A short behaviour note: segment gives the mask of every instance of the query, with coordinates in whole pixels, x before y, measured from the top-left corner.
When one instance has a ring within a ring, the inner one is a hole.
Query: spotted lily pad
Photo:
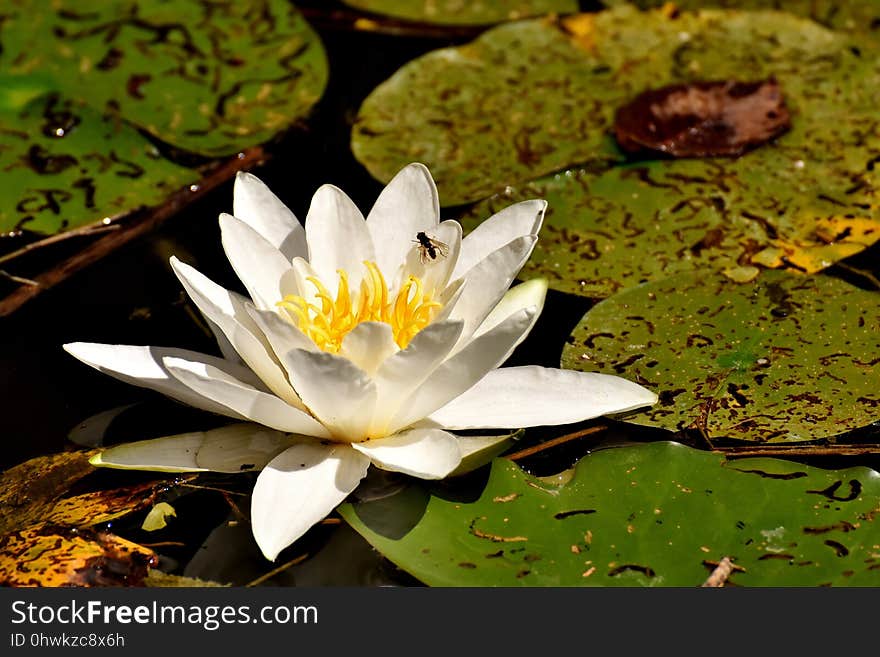
[[[136,0],[111,0],[85,5],[74,0],[61,0],[48,6],[37,0],[13,0],[0,26],[3,47],[0,64],[6,72],[17,75],[39,74],[50,77],[57,91],[86,100],[94,109],[120,117],[176,147],[208,156],[223,156],[266,141],[305,115],[322,94],[327,80],[327,60],[319,39],[289,0],[246,0],[228,3],[208,3],[195,0],[144,1]]]
[[[95,451],[78,451],[46,455],[34,458],[8,469],[0,475],[0,534],[41,522],[53,511],[56,502],[73,484],[94,471],[88,460]]]
[[[80,451],[37,457],[9,469],[0,475],[0,586],[80,586],[141,585],[149,567],[157,564],[158,558],[153,551],[95,527],[149,507],[170,485],[164,482],[147,482],[119,488],[68,495],[69,489],[95,470],[88,461],[95,451]]]
[[[707,437],[725,437],[755,441],[800,441],[830,437],[880,420],[880,295],[825,276],[805,276],[777,271],[765,271],[753,283],[737,284],[718,274],[686,273],[626,290],[593,306],[576,327],[563,350],[562,365],[567,368],[616,374],[635,380],[658,393],[660,402],[650,409],[627,416],[629,422],[675,430],[691,428],[703,431]]]
[[[767,173],[780,170],[775,180],[796,179],[790,194],[799,196],[798,209],[820,203],[834,205],[836,216],[876,219],[876,162],[880,154],[880,137],[873,128],[880,91],[875,50],[861,49],[846,35],[832,32],[811,21],[780,12],[707,10],[699,13],[640,12],[629,6],[557,19],[535,19],[495,27],[467,45],[434,51],[408,63],[373,91],[361,106],[352,134],[352,152],[378,180],[388,180],[406,161],[425,161],[437,180],[442,203],[453,205],[484,198],[495,192],[577,164],[598,172],[625,161],[610,134],[615,110],[649,88],[684,82],[738,78],[747,70],[751,79],[777,78],[783,90],[793,123],[792,131],[735,162],[705,163],[744,195],[752,213],[761,217],[787,211],[784,203],[761,204],[777,190],[767,181]]]
[[[46,525],[17,532],[0,537],[0,586],[27,587],[35,586],[48,587],[73,586],[85,587],[102,586],[138,586],[142,584],[150,566],[158,565],[158,558],[154,551],[108,533],[57,526]]]
[[[721,159],[653,160],[620,166],[598,174],[579,169],[546,177],[506,191],[474,206],[461,219],[469,231],[497,210],[521,199],[542,198],[549,202],[546,218],[536,247],[522,274],[527,277],[545,277],[555,290],[603,299],[623,288],[686,271],[719,271],[736,280],[752,280],[762,267],[789,267],[812,273],[865,249],[880,239],[880,221],[868,186],[857,202],[863,208],[846,208],[841,198],[852,202],[859,192],[846,193],[850,181],[834,176],[829,165],[795,159],[796,153],[765,146],[760,151],[734,160]]]
[[[880,27],[880,3],[875,0],[713,0],[709,3],[705,0],[677,0],[673,3],[663,0],[602,0],[602,4],[609,7],[625,4],[631,4],[644,9],[674,5],[677,10],[689,10],[700,9],[707,6],[735,9],[777,9],[810,18],[819,23],[835,29],[859,32],[876,32]]]
[[[341,507],[342,516],[386,557],[427,584],[438,586],[700,586],[717,562],[728,556],[737,567],[727,584],[746,586],[880,585],[880,474],[864,467],[830,471],[774,459],[725,460],[722,456],[666,442],[596,451],[580,461],[566,483],[559,486],[531,476],[509,461],[496,458],[483,493],[473,502],[445,498],[440,490],[424,496],[419,514],[412,515],[406,495]],[[382,506],[384,514],[409,513],[413,524],[394,537],[375,521],[370,505]]]
[[[578,11],[579,3],[575,0],[493,0],[489,2],[473,2],[458,0],[343,0],[345,4],[363,10],[396,18],[427,23],[451,25],[484,25],[513,20],[550,13],[573,13]]]
[[[85,5],[69,0],[47,4],[36,0],[10,0],[4,10],[0,26],[0,158],[7,192],[0,201],[0,234],[16,234],[24,229],[40,237],[98,224],[143,208],[154,208],[175,199],[175,194],[217,170],[208,166],[195,170],[171,161],[183,151],[212,158],[231,155],[266,142],[305,117],[321,95],[327,82],[327,61],[320,40],[288,0],[249,0],[221,4],[184,0],[157,2],[115,0]],[[182,205],[188,199],[180,195],[175,201]]]
[[[175,164],[161,156],[157,148],[132,127],[81,103],[53,92],[45,92],[28,78],[0,78],[0,169],[3,173],[4,192],[0,197],[0,233],[13,233],[23,230],[41,234],[52,234],[112,218],[143,206],[158,205],[175,191],[199,179],[198,172]]]

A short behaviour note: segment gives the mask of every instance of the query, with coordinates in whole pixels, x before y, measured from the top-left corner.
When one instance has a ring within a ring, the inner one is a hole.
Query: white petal
[[[347,359],[330,353],[294,349],[284,355],[283,360],[291,377],[292,384],[313,415],[330,431],[334,438],[345,440],[361,440],[366,436],[376,405],[376,386],[369,376]]]
[[[418,232],[432,232],[439,222],[439,202],[436,186],[427,168],[423,165],[415,163],[404,167],[388,184],[380,194],[367,218],[367,222],[376,252],[376,262],[385,276],[392,277],[405,260],[408,252],[414,246],[412,242]]]
[[[499,435],[457,436],[462,457],[462,462],[449,476],[458,476],[472,471],[488,463],[495,457],[507,450],[510,444],[520,432],[516,431]]]
[[[295,258],[291,263],[291,268],[286,271],[281,277],[279,284],[280,296],[282,299],[288,295],[294,295],[303,297],[311,300],[315,293],[316,289],[313,283],[307,280],[311,277],[319,278],[317,273],[310,265],[307,261],[301,258]]]
[[[364,270],[363,261],[375,261],[375,254],[371,235],[361,212],[347,195],[335,186],[327,184],[320,187],[314,195],[307,216],[305,228],[309,249],[309,262],[331,292],[336,292],[337,270],[343,270],[348,273],[351,289],[358,289]]]
[[[463,393],[504,361],[532,324],[536,315],[535,309],[522,309],[491,330],[471,342],[454,356],[443,362],[405,402],[388,426],[388,432],[393,433],[429,415]]]
[[[388,433],[387,424],[397,412],[400,406],[413,392],[445,359],[457,342],[463,324],[459,321],[433,322],[414,337],[407,347],[386,360],[376,373],[375,378],[378,393],[377,408],[372,429],[375,434],[382,435]]]
[[[113,468],[176,472],[188,472],[209,471],[234,473],[263,468],[275,456],[289,447],[292,439],[286,434],[251,423],[241,423],[201,432],[193,432],[117,445],[104,450],[89,460],[93,465]]]
[[[468,273],[463,291],[450,315],[450,319],[463,319],[465,324],[461,340],[464,344],[502,298],[507,291],[516,275],[529,256],[537,238],[532,235],[515,239],[500,249],[493,252],[471,269]]]
[[[298,256],[308,259],[308,253],[303,226],[286,205],[279,200],[260,179],[249,173],[240,171],[236,175],[234,190],[233,215],[246,223],[282,253],[288,261]]]
[[[462,243],[462,249],[452,278],[458,278],[465,274],[474,266],[493,252],[516,238],[531,235],[536,236],[541,226],[547,205],[545,200],[530,200],[508,206],[484,221],[466,236]]]
[[[493,427],[527,427],[574,423],[603,415],[627,411],[656,403],[658,395],[637,384],[617,376],[597,373],[588,373],[534,366],[495,369],[469,390],[430,415],[428,419],[442,426],[453,429],[471,429]]]
[[[127,383],[155,390],[184,403],[197,408],[239,419],[245,419],[242,415],[194,391],[180,382],[169,373],[162,361],[167,356],[202,362],[224,370],[230,375],[246,383],[256,386],[262,385],[250,370],[215,357],[187,350],[144,346],[112,345],[79,342],[62,345],[64,349],[76,358],[102,372]]]
[[[257,309],[252,306],[246,306],[247,313],[259,328],[275,355],[280,360],[283,355],[292,349],[299,348],[309,350],[319,350],[316,344],[297,327],[274,311]]]
[[[424,479],[440,479],[446,476],[458,466],[461,460],[461,454],[456,437],[440,429],[420,428],[398,433],[391,436],[352,444],[352,448],[368,456],[373,463],[382,469],[400,472]]]
[[[214,336],[220,351],[224,359],[243,367],[247,367],[245,363],[230,341],[226,336],[221,328],[201,311],[202,317]]]
[[[290,267],[290,261],[275,247],[246,223],[228,214],[221,214],[220,219],[222,244],[230,263],[256,305],[262,309],[274,309],[276,302],[281,299],[280,283],[282,276]]]
[[[251,509],[252,530],[256,541],[266,558],[274,561],[279,552],[299,538],[311,527],[323,519],[355,489],[369,468],[369,458],[345,445],[335,444],[324,445],[316,441],[304,441],[283,452],[269,463],[259,475],[252,494]]]
[[[291,446],[293,442],[301,437],[274,430],[258,424],[248,423],[218,428],[205,432],[205,440],[196,455],[196,461],[199,466],[214,472],[238,473],[263,469],[276,456]]]
[[[495,327],[502,321],[519,310],[530,307],[536,308],[536,318],[540,314],[545,302],[548,285],[546,279],[534,279],[515,286],[509,290],[474,332],[473,337],[478,337]]]
[[[465,285],[465,279],[457,279],[449,284],[439,297],[434,299],[443,305],[432,321],[435,323],[448,320],[451,315],[455,310],[455,306],[463,293]]]
[[[132,469],[165,472],[200,472],[208,470],[196,462],[196,455],[204,441],[205,432],[191,432],[161,438],[125,443],[105,449],[91,458],[88,462],[97,467],[106,467],[118,469]]]
[[[317,421],[307,413],[288,404],[276,396],[256,389],[215,367],[201,363],[188,361],[178,358],[164,358],[163,363],[170,374],[192,390],[210,399],[243,417],[257,423],[279,430],[319,437],[329,437],[326,429]]]
[[[398,352],[399,348],[394,339],[392,330],[389,324],[382,322],[361,322],[345,336],[339,351],[339,355],[351,360],[355,365],[369,375],[372,376],[387,358]]]
[[[216,325],[242,359],[265,384],[269,389],[288,403],[301,409],[305,408],[288,381],[284,371],[259,327],[253,320],[247,310],[248,302],[242,297],[214,283],[195,269],[172,256],[170,260],[171,266],[190,298],[207,318]]]
[[[435,253],[436,257],[432,259],[423,255],[420,249],[418,240],[413,239],[413,246],[407,254],[405,264],[401,269],[392,289],[392,293],[396,293],[411,275],[421,279],[425,292],[430,293],[441,294],[448,285],[460,251],[462,236],[461,225],[454,221],[444,221],[431,231],[426,232],[426,236],[439,246]]]

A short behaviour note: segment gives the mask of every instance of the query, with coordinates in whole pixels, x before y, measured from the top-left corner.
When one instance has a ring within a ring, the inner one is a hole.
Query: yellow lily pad
[[[43,525],[11,533],[0,538],[0,585],[22,587],[49,587],[72,586],[90,587],[105,586],[141,586],[150,566],[157,565],[158,559],[153,551],[109,533],[54,525]]]

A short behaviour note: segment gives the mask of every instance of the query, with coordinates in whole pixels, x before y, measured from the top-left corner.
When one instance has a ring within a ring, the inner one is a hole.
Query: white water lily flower
[[[251,299],[220,287],[188,265],[172,257],[172,269],[215,332],[224,358],[171,348],[75,343],[64,346],[76,358],[123,381],[151,388],[192,406],[269,428],[256,438],[236,428],[231,439],[189,434],[142,443],[135,466],[165,470],[234,469],[229,462],[262,466],[252,497],[252,529],[258,545],[270,560],[343,501],[364,477],[370,464],[426,479],[442,478],[454,471],[472,447],[449,430],[522,427],[570,423],[653,404],[657,395],[620,377],[528,366],[497,369],[531,330],[544,304],[546,282],[530,281],[508,289],[532,251],[547,203],[537,200],[516,203],[494,215],[463,239],[460,223],[440,220],[436,187],[426,167],[413,163],[402,170],[384,189],[366,219],[346,194],[333,185],[324,185],[314,194],[304,228],[288,208],[255,176],[239,172],[234,187],[234,214],[219,217],[224,250]],[[109,451],[94,461],[100,465],[132,467],[130,451],[115,463]]]

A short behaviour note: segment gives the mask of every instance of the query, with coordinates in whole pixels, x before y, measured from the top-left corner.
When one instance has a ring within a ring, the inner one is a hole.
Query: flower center
[[[288,295],[276,304],[280,313],[311,338],[320,349],[333,353],[338,353],[345,336],[361,322],[374,321],[390,324],[395,343],[403,350],[415,335],[429,324],[442,304],[433,300],[433,292],[424,292],[422,281],[418,277],[410,276],[393,298],[381,272],[375,262],[365,261],[367,274],[361,281],[360,290],[353,295],[349,285],[347,273],[343,270],[338,270],[339,280],[338,291],[335,299],[319,279],[312,277],[306,278],[316,289],[313,303],[298,295]]]

